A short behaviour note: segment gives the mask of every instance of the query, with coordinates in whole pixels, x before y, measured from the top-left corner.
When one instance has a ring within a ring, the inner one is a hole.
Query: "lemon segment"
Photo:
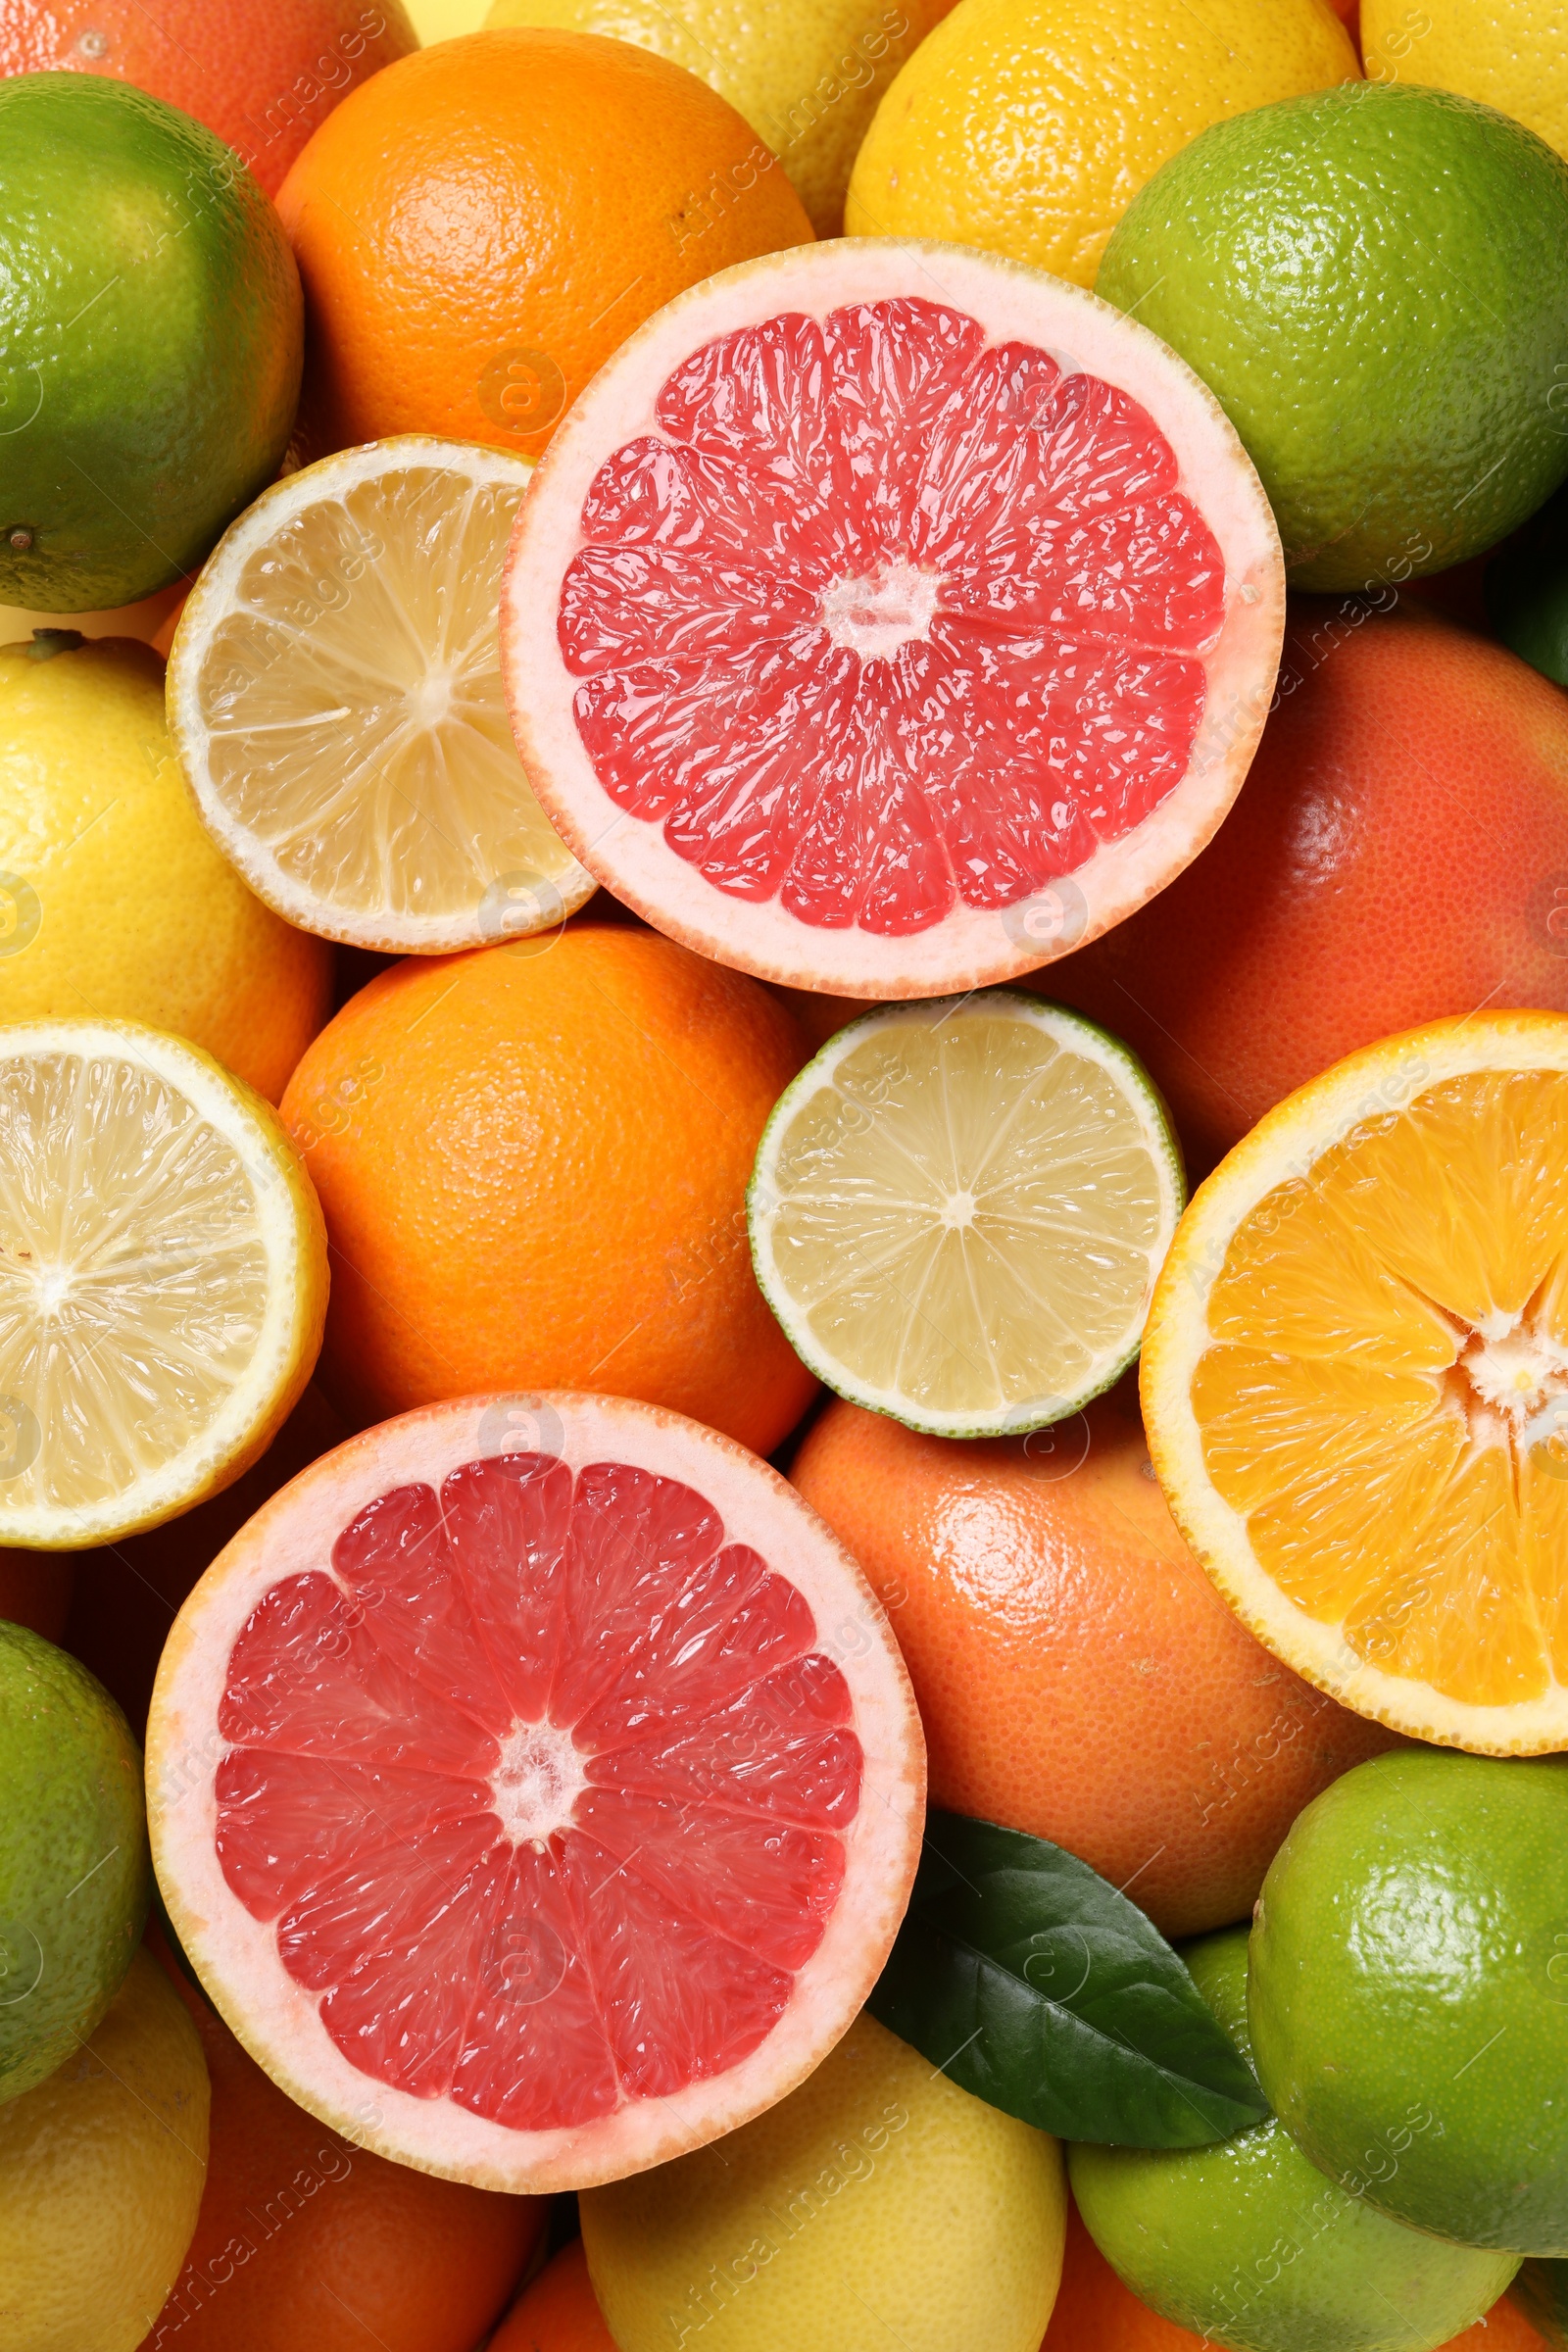
[[[1154,1279],[1185,1198],[1179,1153],[1159,1096],[1130,1052],[1082,1016],[1010,991],[882,1008],[837,1034],[779,1100],[760,1147],[748,1208],[757,1278],[798,1353],[837,1393],[934,1435],[974,1436],[1028,1430],[1058,1420],[1109,1386],[1137,1352]]]
[[[387,953],[444,953],[538,932],[583,904],[596,885],[549,827],[515,755],[500,672],[497,611],[503,558],[532,466],[525,459],[468,444],[408,436],[334,455],[272,486],[231,528],[207,564],[174,635],[168,679],[170,725],[186,778],[208,831],[260,897],[291,922],[326,938]]]
[[[1424,1739],[1503,1754],[1568,1745],[1568,1018],[1527,1012],[1442,1023],[1353,1055],[1273,1111],[1200,1190],[1182,1225],[1153,1302],[1144,1359],[1145,1408],[1155,1468],[1183,1533],[1236,1611],[1281,1658],[1348,1705]]]
[[[84,1548],[165,1521],[231,1482],[263,1451],[306,1386],[319,1348],[327,1287],[325,1232],[311,1183],[272,1110],[206,1054],[168,1034],[126,1023],[62,1021],[0,1028],[0,1544],[34,1548]]]

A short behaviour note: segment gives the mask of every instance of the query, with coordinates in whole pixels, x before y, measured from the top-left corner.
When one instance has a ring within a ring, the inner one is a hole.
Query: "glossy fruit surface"
[[[856,161],[847,215],[849,233],[944,239],[983,248],[1090,287],[1111,228],[1149,177],[1208,124],[1241,112],[1358,75],[1355,50],[1321,0],[1285,0],[1262,17],[1244,0],[1221,0],[1197,14],[1135,0],[982,0],[959,7],[926,39],[883,100]]]
[[[1050,968],[1038,985],[1109,1025],[1140,1053],[1166,1098],[1198,1173],[1204,1172],[1284,1097],[1345,1056],[1384,1036],[1482,1005],[1568,1009],[1568,698],[1495,645],[1404,603],[1385,615],[1325,599],[1292,603],[1276,704],[1238,802],[1214,841],[1173,885],[1100,942]]]
[[[319,122],[355,84],[418,45],[401,0],[161,0],[153,13],[134,0],[50,0],[46,7],[19,7],[0,20],[0,74],[51,71],[109,75],[134,84],[197,119],[237,152],[269,194],[275,194],[294,157]]]
[[[1383,80],[1410,81],[1449,90],[1485,104],[1524,123],[1561,154],[1568,155],[1568,74],[1560,45],[1558,18],[1551,0],[1426,0],[1415,10],[1398,0],[1361,0],[1360,28],[1368,74]]]
[[[1277,535],[1250,469],[1210,394],[1160,345],[1075,287],[971,250],[855,238],[766,258],[717,275],[668,306],[613,355],[552,446],[519,515],[502,598],[503,665],[519,751],[548,817],[586,866],[647,920],[709,956],[776,982],[877,999],[939,996],[1029,969],[1118,921],[1172,877],[1213,832],[1245,775],[1273,687],[1282,616]]]
[[[1168,340],[1214,390],[1257,466],[1278,519],[1292,585],[1310,590],[1369,589],[1452,565],[1492,546],[1532,513],[1568,472],[1568,448],[1553,404],[1568,346],[1568,164],[1518,123],[1473,101],[1406,84],[1364,82],[1287,101],[1215,125],[1166,165],[1122,217],[1101,264],[1096,289]]]
[[[1311,1795],[1390,1737],[1345,1711],[1270,1658],[1216,1597],[1177,1534],[1152,1472],[1134,1396],[1124,1387],[1062,1423],[1028,1438],[970,1444],[922,1436],[844,1402],[831,1403],[806,1436],[791,1477],[860,1561],[887,1610],[910,1671],[928,1739],[933,1802],[1061,1843],[1128,1892],[1168,1935],[1196,1934],[1246,1915],[1291,1821]],[[1130,1747],[1140,1759],[1136,1774],[1122,1768]]]
[[[581,2198],[582,2224],[593,2283],[620,2352],[661,2352],[684,2327],[716,2352],[870,2352],[898,2340],[910,2352],[941,2352],[967,2339],[991,2352],[1035,2352],[1058,2283],[1066,2198],[1058,2143],[959,2089],[921,2056],[863,2014],[809,2079],[781,2103],[721,2144]]]
[[[592,922],[458,959],[410,961],[380,975],[340,1012],[296,1070],[283,1108],[325,1207],[335,1256],[324,1383],[361,1422],[439,1397],[519,1386],[598,1386],[685,1411],[767,1453],[799,1420],[815,1389],[757,1291],[747,1248],[744,1196],[758,1140],[773,1102],[806,1054],[788,1015],[760,989],[645,932]]]
[[[533,457],[593,372],[638,323],[686,285],[744,257],[810,240],[810,223],[773,157],[735,111],[692,74],[647,51],[588,34],[521,28],[474,34],[400,62],[352,94],[314,137],[278,195],[305,282],[314,331],[307,404],[319,452],[406,432],[476,440]]]
[[[8,372],[6,459],[0,516],[0,601],[55,612],[83,612],[124,606],[193,571],[236,514],[275,472],[288,440],[300,389],[303,322],[299,277],[276,216],[255,181],[219,138],[186,116],[125,83],[91,75],[40,74],[0,80],[0,344]]]
[[[488,2352],[617,2352],[593,2290],[582,2239],[576,2238],[555,2256],[519,2299],[492,2340]]]
[[[362,2343],[389,2352],[471,2352],[502,2307],[540,2233],[547,2208],[540,2202],[446,2181],[390,2162],[325,2128],[273,2084],[196,1991],[176,1984],[197,2029],[212,2084],[210,2153],[201,2208],[185,2263],[144,2343],[148,2352],[346,2352]]]
[[[880,1973],[912,1883],[923,1814],[924,1751],[913,1700],[887,1623],[854,1562],[790,1487],[757,1457],[695,1422],[622,1399],[551,1393],[469,1399],[388,1422],[318,1461],[244,1528],[186,1602],[161,1663],[147,1738],[155,1864],[176,1936],[225,2018],[277,2083],[330,2127],[397,2161],[480,2186],[532,2192],[619,2178],[720,2135],[784,2096],[839,2039]]]
[[[1278,2114],[1314,2162],[1376,2206],[1424,2230],[1535,2255],[1568,2255],[1568,1944],[1558,1937],[1568,1907],[1568,1763],[1558,1757],[1509,1761],[1414,1750],[1374,1760],[1319,1798],[1295,1825],[1268,1874],[1253,1933],[1249,2003],[1258,2076]]]

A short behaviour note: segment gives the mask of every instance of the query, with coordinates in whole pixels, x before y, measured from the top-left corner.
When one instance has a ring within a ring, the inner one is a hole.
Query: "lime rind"
[[[756,1276],[765,1299],[803,1362],[840,1396],[925,1434],[967,1440],[1019,1436],[1062,1421],[1113,1386],[1137,1359],[1154,1282],[1186,1202],[1187,1185],[1181,1150],[1167,1106],[1138,1056],[1111,1033],[1074,1009],[1009,989],[998,988],[941,999],[912,1001],[878,1006],[837,1032],[794,1080],[775,1105],[761,1136],[747,1196],[748,1229]],[[792,1197],[779,1172],[784,1138],[813,1099],[834,1088],[835,1074],[848,1056],[879,1031],[913,1021],[929,1034],[949,1023],[993,1016],[1001,1008],[1043,1034],[1058,1049],[1079,1054],[1112,1079],[1121,1102],[1133,1108],[1158,1198],[1158,1225],[1140,1304],[1111,1340],[1096,1348],[1090,1367],[1051,1391],[1009,1396],[996,1410],[933,1407],[895,1387],[866,1380],[822,1342],[783,1275],[773,1244],[778,1218]]]

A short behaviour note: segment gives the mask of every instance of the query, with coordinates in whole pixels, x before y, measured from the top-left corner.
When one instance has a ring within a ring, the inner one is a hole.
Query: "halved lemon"
[[[319,1348],[327,1289],[325,1230],[311,1182],[271,1108],[202,1051],[165,1033],[123,1021],[37,1021],[0,1029],[0,1544],[45,1549],[96,1545],[169,1519],[232,1482],[262,1453],[307,1385]]]
[[[1180,1155],[1164,1106],[1141,1063],[1124,1046],[1083,1016],[1031,997],[1003,989],[878,1009],[837,1033],[781,1097],[761,1139],[747,1206],[758,1281],[801,1358],[839,1394],[922,1431],[963,1438],[1026,1431],[1061,1419],[1112,1384],[1137,1353],[1153,1284],[1186,1197]]]
[[[530,934],[557,923],[588,898],[596,885],[548,825],[516,757],[501,683],[497,611],[503,556],[532,467],[526,459],[466,443],[409,436],[338,453],[273,485],[234,523],[207,563],[181,616],[171,652],[168,686],[171,731],[201,816],[218,844],[261,898],[294,924],[333,940],[390,953],[439,954]]]
[[[1500,1755],[1568,1747],[1568,1017],[1522,1011],[1450,1020],[1385,1041],[1344,1061],[1272,1111],[1200,1189],[1184,1218],[1155,1294],[1143,1357],[1144,1407],[1153,1464],[1181,1531],[1233,1609],[1281,1659],[1350,1707],[1423,1739]]]

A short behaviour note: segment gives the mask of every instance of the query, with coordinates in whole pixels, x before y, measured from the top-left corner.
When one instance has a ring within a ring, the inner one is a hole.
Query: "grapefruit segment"
[[[792,1490],[744,1449],[681,1417],[619,1399],[560,1396],[524,1402],[550,1444],[514,1451],[518,1399],[443,1404],[381,1426],[316,1463],[242,1529],[186,1603],[166,1651],[149,1729],[149,1777],[161,1885],[187,1951],[234,2030],[286,2090],[314,2113],[398,2160],[492,2186],[536,2190],[617,2177],[717,2135],[784,2094],[839,2037],[876,1978],[908,1896],[923,1812],[923,1747],[907,1682],[881,1611],[851,1559]]]
[[[769,979],[867,996],[929,995],[1016,974],[1098,934],[1172,877],[1208,838],[1241,784],[1268,708],[1284,620],[1278,536],[1250,465],[1214,400],[1162,344],[1080,290],[974,251],[865,240],[799,250],[726,271],[669,305],[608,363],[556,437],[517,519],[502,600],[503,662],[515,735],[544,807],[580,860],[651,920],[705,953]]]

